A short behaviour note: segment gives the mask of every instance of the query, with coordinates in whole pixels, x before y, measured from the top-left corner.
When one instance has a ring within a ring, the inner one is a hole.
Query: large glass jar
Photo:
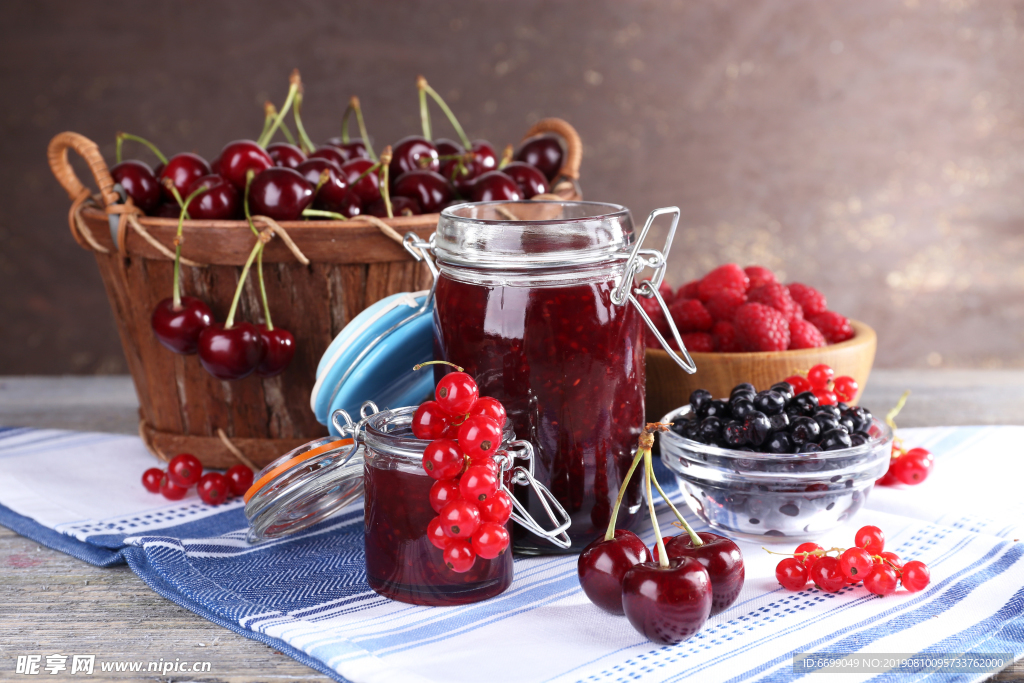
[[[432,243],[438,272],[435,295],[435,357],[461,366],[477,380],[482,395],[493,396],[504,404],[517,434],[534,445],[537,479],[551,491],[571,517],[569,552],[578,552],[606,528],[619,488],[631,462],[644,421],[645,405],[644,317],[632,296],[634,231],[630,212],[621,206],[586,202],[539,201],[456,205],[443,211]],[[639,476],[628,487],[618,519],[619,527],[630,528],[637,522],[642,501]],[[562,550],[544,540],[517,530],[514,539],[517,552],[548,553]],[[540,500],[518,487],[516,496],[532,514],[543,514]],[[615,292],[630,291],[625,300]],[[451,370],[437,365],[439,375]]]

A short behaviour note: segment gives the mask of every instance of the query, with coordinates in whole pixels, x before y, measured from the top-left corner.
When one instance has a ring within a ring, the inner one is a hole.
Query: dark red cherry
[[[379,178],[376,171],[367,172],[375,163],[367,159],[354,159],[343,164],[341,168],[347,185],[364,207],[369,204],[381,198],[379,183]]]
[[[339,165],[323,157],[315,157],[303,162],[296,170],[315,188],[320,187],[315,192],[313,203],[314,208],[341,213],[340,207],[347,206],[345,200],[348,193],[348,188]],[[328,174],[327,181],[320,185],[320,177],[325,170]]]
[[[180,216],[181,210],[179,205],[175,202],[171,203],[166,202],[158,205],[150,214],[152,216],[178,219]]]
[[[481,140],[476,140],[472,142],[469,152],[473,155],[473,162],[479,170],[478,176],[492,170],[496,170],[498,166],[498,157],[493,147],[487,141]]]
[[[709,532],[698,532],[698,536],[705,542],[700,546],[694,546],[688,534],[665,538],[664,541],[669,558],[674,559],[685,557],[691,557],[697,560],[707,569],[712,587],[712,615],[727,608],[735,601],[742,589],[745,578],[745,567],[741,552],[736,543],[725,537]],[[653,552],[657,561],[657,549]]]
[[[431,171],[411,171],[404,174],[396,180],[392,195],[416,199],[423,213],[438,213],[454,196],[450,184],[439,173]]]
[[[363,140],[359,138],[353,138],[347,143],[343,142],[341,137],[333,137],[326,141],[325,145],[329,145],[338,149],[347,161],[358,158],[370,159],[369,152]]]
[[[206,191],[194,198],[188,205],[188,211],[191,218],[196,219],[224,220],[234,219],[240,212],[241,202],[238,191],[222,176],[210,174],[197,179],[186,191],[183,195],[183,200],[200,188],[206,188]]]
[[[342,202],[332,210],[349,218],[352,218],[365,213],[363,206],[358,197],[350,190],[349,190],[342,199]]]
[[[161,162],[154,166],[153,169],[154,176],[159,179],[162,172],[165,167],[165,164]],[[212,169],[212,164],[211,167]]]
[[[331,145],[323,145],[308,155],[308,158],[321,158],[330,160],[340,167],[344,163],[349,160],[340,149]]]
[[[112,167],[110,173],[115,183],[119,183],[131,198],[136,206],[144,212],[148,214],[159,206],[161,199],[161,188],[155,174],[146,163],[135,160],[126,160]]]
[[[200,334],[212,323],[212,313],[204,302],[193,297],[183,296],[178,308],[174,307],[173,299],[169,297],[159,302],[155,308],[151,317],[151,326],[159,342],[168,349],[178,354],[192,354],[197,352]]]
[[[265,378],[272,377],[282,373],[289,365],[295,353],[295,341],[293,335],[283,328],[277,327],[269,331],[265,325],[259,326],[259,332],[264,351],[263,357],[256,369],[256,374]]]
[[[291,144],[283,142],[276,142],[267,146],[266,150],[268,154],[277,166],[295,169],[303,162],[307,159],[306,155],[297,147]]]
[[[706,621],[710,613],[712,601],[711,582],[707,571],[700,562],[693,558],[669,559],[669,568],[662,568],[657,562],[646,562],[635,565],[624,575],[622,601],[625,615],[633,627],[652,641],[673,646],[697,633]]]
[[[440,167],[437,150],[431,142],[420,136],[407,136],[396,143],[393,149],[393,154],[389,169],[389,174],[392,182],[404,173],[415,170],[421,170],[438,171]]]
[[[523,199],[521,190],[514,180],[500,171],[491,171],[476,178],[472,185],[471,199],[475,202],[488,201],[514,201]]]
[[[175,188],[184,201],[187,189],[194,181],[205,175],[209,175],[211,171],[207,162],[196,154],[188,153],[181,153],[171,157],[159,175],[158,179],[162,186],[164,179],[170,179]],[[174,195],[165,187],[161,187],[166,203],[177,203]]]
[[[515,155],[515,160],[525,162],[535,167],[543,173],[549,182],[554,180],[562,166],[563,154],[562,146],[557,138],[549,135],[542,135],[531,138],[524,143]]]
[[[433,142],[438,153],[439,157],[445,157],[464,154],[466,150],[461,144],[453,140],[445,138],[436,138]]]
[[[525,199],[530,199],[537,195],[549,192],[550,188],[548,181],[542,173],[533,166],[524,162],[513,161],[500,170],[513,179],[519,187]]]
[[[396,196],[391,198],[392,212],[395,217],[402,216],[421,215],[423,211],[416,200],[409,197]],[[384,201],[381,199],[364,207],[364,213],[381,218],[388,217]]]
[[[640,538],[633,532],[617,528],[613,540],[605,540],[603,535],[591,542],[580,554],[577,565],[580,584],[588,598],[601,609],[617,614],[623,614],[623,577],[628,570],[638,563],[651,561],[651,556],[649,550]]]
[[[220,173],[240,191],[245,191],[247,171],[252,170],[258,176],[264,171],[274,166],[274,161],[267,151],[255,142],[250,140],[237,140],[226,145],[220,153]]]
[[[201,364],[210,374],[219,379],[226,380],[241,379],[253,373],[261,362],[264,352],[259,329],[255,325],[245,322],[236,322],[230,329],[226,329],[222,323],[214,322],[199,335],[198,352]]]
[[[249,193],[250,209],[254,214],[264,215],[278,221],[300,220],[303,212],[312,202],[315,188],[296,170],[280,167],[272,167],[259,174],[252,182]]]

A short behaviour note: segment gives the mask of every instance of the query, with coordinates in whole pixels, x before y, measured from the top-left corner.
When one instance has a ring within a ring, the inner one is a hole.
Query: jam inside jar
[[[435,357],[461,366],[476,379],[481,393],[501,400],[518,435],[534,445],[536,476],[569,513],[571,547],[563,550],[518,528],[513,536],[517,553],[578,552],[606,529],[622,481],[630,465],[644,421],[645,368],[643,335],[644,322],[633,305],[615,305],[611,296],[623,279],[634,232],[629,212],[622,207],[594,202],[542,202],[460,205],[444,210],[433,242],[439,272],[435,303]],[[639,476],[632,479],[617,520],[621,528],[632,528],[638,520],[642,499]],[[539,499],[517,486],[516,497],[534,516],[543,515]],[[439,375],[450,370],[444,366],[436,366]]]

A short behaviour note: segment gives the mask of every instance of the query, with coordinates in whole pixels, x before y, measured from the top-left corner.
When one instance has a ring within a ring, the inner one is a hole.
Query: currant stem
[[[421,75],[417,77],[417,85],[419,101],[421,123],[423,136],[427,140],[432,141],[430,119],[427,103],[425,87],[427,87],[425,78]]]
[[[430,361],[418,364],[413,367],[413,371],[417,371],[426,366],[431,365],[438,364],[442,364],[450,366],[454,368],[459,372],[464,372],[464,368],[457,365],[448,361],[438,360],[436,361]]]
[[[257,144],[262,147],[266,147],[267,143],[271,140],[278,127],[282,124],[284,115],[291,107],[295,97],[301,84],[301,80],[299,74],[298,69],[294,69],[289,79],[290,83],[288,93],[285,101],[274,120],[272,124],[260,137],[257,141]]]
[[[240,296],[246,280],[247,275],[253,262],[258,254],[263,249],[264,243],[258,239],[253,249],[244,266],[225,323],[225,329],[230,329],[234,323],[234,319],[240,299]]]
[[[381,179],[380,184],[382,196],[383,197],[388,218],[394,218],[389,191],[389,181],[388,176],[389,170],[389,166],[392,156],[392,150],[390,146],[386,146],[381,155],[380,167],[381,169]]]
[[[123,132],[119,132],[116,137],[116,162],[119,163],[122,161],[122,145],[124,140],[130,140],[141,143],[151,150],[161,163],[166,165],[167,159],[163,153],[152,143],[145,139],[138,136]]]
[[[419,76],[417,80],[417,86],[424,92],[430,95],[445,114],[455,130],[467,151],[472,147],[471,143],[451,109],[434,89],[429,85],[424,77]]]
[[[325,210],[307,209],[302,212],[302,216],[313,217],[325,217],[343,221],[350,220],[348,217],[340,213]]]
[[[613,540],[615,533],[618,513],[628,485],[636,469],[643,457],[643,449],[638,447],[636,454],[626,475],[620,487],[605,536],[606,541]]]
[[[349,101],[355,112],[358,126],[362,141],[369,155],[371,160],[376,162],[378,158],[374,151],[369,138],[363,117],[360,104],[358,97],[354,96]]]
[[[659,566],[665,570],[670,566],[667,553],[656,516],[651,487],[651,481],[653,477],[653,468],[651,452],[649,447],[642,449],[644,456],[646,480],[646,484],[649,512],[654,530],[659,557]]]
[[[293,116],[295,123],[300,144],[300,148],[307,154],[314,150],[315,146],[307,134],[302,123],[300,113],[303,97],[301,88],[294,99],[293,108]]]
[[[901,397],[895,406],[886,414],[885,421],[890,428],[895,432],[897,428],[895,421],[895,417],[901,412],[911,392],[910,390],[906,390]]]

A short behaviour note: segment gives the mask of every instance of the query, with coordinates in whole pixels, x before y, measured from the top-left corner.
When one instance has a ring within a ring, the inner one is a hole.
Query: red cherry
[[[174,194],[163,185],[164,179],[169,179],[183,200],[187,195],[187,188],[195,181],[203,176],[211,174],[211,169],[207,162],[196,154],[188,153],[180,153],[170,158],[165,166],[159,173],[158,180],[161,186],[165,201],[169,203],[178,204]]]
[[[887,564],[894,567],[895,569],[900,570],[903,566],[903,564],[899,557],[894,553],[888,551],[884,551],[878,554],[878,558],[873,561],[879,564]]]
[[[479,415],[491,418],[500,426],[504,426],[507,418],[506,412],[502,404],[498,400],[491,397],[480,397],[473,403],[468,412],[469,416]]]
[[[393,216],[404,216],[421,215],[423,212],[417,201],[409,197],[396,196],[390,198]],[[381,199],[366,205],[364,213],[382,218],[387,218],[388,216],[386,205],[383,199]]]
[[[911,455],[908,453],[900,457],[893,462],[890,469],[891,473],[901,482],[908,485],[914,485],[922,483],[929,475],[931,468],[931,464],[927,457],[918,455]]]
[[[389,175],[393,181],[409,171],[420,170],[438,171],[440,167],[437,150],[431,142],[420,136],[408,136],[398,141],[393,147],[392,160],[389,167]]]
[[[452,415],[463,415],[467,413],[479,396],[478,386],[471,376],[463,372],[449,372],[438,383],[435,390],[435,398],[442,408]]]
[[[437,548],[443,550],[454,541],[445,535],[441,526],[441,521],[440,517],[435,517],[428,523],[427,532],[427,537],[431,544]]]
[[[424,469],[429,476],[436,480],[448,479],[457,476],[462,470],[464,459],[456,441],[449,439],[437,439],[429,444],[424,450],[422,461]]]
[[[464,154],[466,150],[459,142],[446,138],[435,138],[433,142],[440,157],[444,157]]]
[[[273,377],[285,371],[289,365],[295,353],[295,343],[294,336],[288,331],[280,327],[270,330],[264,325],[259,325],[260,340],[264,349],[264,354],[255,371],[258,376],[266,378]]]
[[[458,480],[452,478],[435,481],[430,490],[429,499],[432,508],[438,513],[449,503],[459,498],[460,494],[460,485]]]
[[[861,528],[856,532],[854,542],[856,547],[865,549],[871,555],[879,555],[884,549],[884,534],[878,527],[869,525]]]
[[[193,297],[183,296],[179,308],[174,307],[173,299],[169,297],[159,302],[154,309],[151,319],[151,325],[158,340],[163,346],[176,353],[185,354],[197,353],[201,333],[212,324],[212,312],[205,303]]]
[[[407,172],[397,179],[394,185],[393,195],[415,199],[424,213],[438,213],[454,196],[450,184],[437,172],[423,170]]]
[[[624,613],[632,626],[639,632],[655,642],[674,645],[685,640],[700,630],[710,613],[712,601],[711,582],[707,571],[700,562],[693,558],[669,559],[669,568],[663,568],[655,562],[644,562],[635,565],[626,572],[623,578],[622,599]]]
[[[172,483],[165,473],[161,480],[159,490],[164,497],[170,500],[180,500],[186,495],[187,489]]]
[[[222,323],[217,322],[204,329],[199,338],[198,352],[201,365],[214,377],[224,380],[236,380],[246,377],[254,372],[262,359],[264,352],[259,330],[255,325],[246,322],[236,323],[228,330]]]
[[[831,556],[822,556],[817,559],[810,569],[809,577],[815,584],[820,589],[830,593],[837,592],[846,585],[846,580],[840,568],[838,559]]]
[[[316,189],[319,184],[319,189],[314,190],[315,194],[313,202],[313,208],[341,213],[340,209],[347,207],[348,186],[339,165],[325,158],[311,158],[298,166],[295,170],[299,173]],[[328,175],[327,181],[320,185],[321,174],[326,171]],[[343,214],[349,218],[349,214]]]
[[[472,157],[473,163],[483,172],[497,169],[498,165],[498,157],[496,152],[492,145],[487,141],[478,139],[471,142],[471,146],[468,152]]]
[[[307,159],[306,155],[297,147],[291,144],[283,142],[271,143],[266,147],[266,151],[273,161],[275,165],[295,169]]]
[[[491,171],[476,178],[472,185],[471,198],[473,202],[494,201],[517,201],[523,198],[522,192],[514,180],[500,171]]]
[[[853,377],[846,376],[842,376],[835,379],[833,389],[839,400],[845,402],[851,402],[859,389],[859,385]]]
[[[343,142],[342,138],[338,137],[334,137],[326,141],[325,145],[330,145],[338,149],[346,161],[358,158],[370,159],[370,155],[365,143],[361,138],[353,138],[348,142]]]
[[[258,178],[265,170],[274,167],[274,161],[270,154],[255,142],[250,140],[237,140],[226,145],[222,150],[219,157],[220,162],[219,173],[241,192],[246,187],[248,171],[252,170]]]
[[[481,522],[479,510],[474,503],[461,498],[453,501],[444,507],[439,514],[444,533],[451,538],[469,538],[475,533]]]
[[[735,601],[742,589],[745,579],[745,566],[739,547],[732,540],[711,532],[699,532],[697,536],[705,542],[699,546],[693,545],[692,540],[688,534],[671,537],[664,539],[667,554],[670,559],[691,557],[699,561],[708,572],[712,590],[712,614],[723,611]],[[659,559],[657,546],[653,552],[655,562]]]
[[[533,166],[526,163],[516,161],[508,164],[500,171],[513,179],[519,187],[524,199],[530,199],[539,194],[544,194],[550,191],[548,182],[543,173]]]
[[[471,546],[476,555],[488,560],[496,558],[508,547],[510,538],[507,530],[502,526],[492,523],[486,522],[481,524],[471,540]]]
[[[201,187],[207,190],[188,203],[187,209],[192,219],[225,220],[234,219],[239,213],[241,203],[238,192],[228,181],[221,176],[211,174],[198,179],[189,186],[183,196],[183,200]]]
[[[242,496],[251,488],[254,478],[254,473],[249,467],[243,464],[236,464],[227,470],[225,476],[228,480],[230,493],[235,496]]]
[[[563,151],[558,139],[548,134],[531,138],[524,143],[515,155],[515,160],[525,162],[537,168],[549,181],[553,181],[560,170],[562,165]]]
[[[379,177],[375,171],[367,172],[376,164],[368,159],[359,158],[350,160],[341,166],[345,181],[350,190],[358,199],[361,205],[365,206],[380,199]]]
[[[350,159],[339,149],[329,143],[318,148],[307,156],[309,159],[318,158],[329,160],[339,167]]]
[[[930,572],[928,568],[924,563],[915,560],[907,562],[902,569],[902,584],[909,592],[919,592],[928,586],[930,582]]]
[[[212,505],[217,505],[226,501],[230,491],[230,482],[224,475],[216,472],[209,472],[200,479],[197,487],[197,491],[201,499],[206,503]]]
[[[647,547],[635,533],[622,529],[616,529],[613,540],[605,540],[603,535],[595,539],[583,550],[578,559],[577,566],[580,585],[591,602],[603,610],[617,614],[623,614],[623,578],[626,572],[637,564],[650,561],[651,556]]]
[[[786,590],[795,591],[803,590],[808,581],[808,567],[804,565],[801,561],[792,557],[783,559],[777,566],[775,574],[778,581]]]
[[[161,481],[165,475],[164,471],[158,468],[150,468],[145,471],[142,476],[142,483],[145,489],[151,493],[158,493],[160,490]]]
[[[427,400],[419,406],[413,416],[411,424],[411,430],[416,439],[432,440],[441,438],[445,430],[450,424],[451,417],[437,402]]]
[[[818,556],[812,554],[814,551],[823,550],[820,545],[812,542],[806,542],[797,546],[793,556],[800,560],[808,569],[817,561]]]
[[[469,417],[464,421],[459,430],[458,443],[463,452],[472,458],[478,456],[482,453],[491,454],[497,450],[502,440],[502,430],[496,421],[488,417],[478,415]]]
[[[463,498],[480,505],[496,494],[500,484],[496,472],[491,468],[485,466],[473,465],[468,468],[462,476],[459,482],[459,490]]]
[[[302,175],[295,170],[281,167],[273,167],[257,175],[251,184],[249,197],[253,213],[268,216],[277,221],[300,220],[303,212],[313,202],[314,186],[310,185]]]
[[[827,365],[823,364],[819,364],[812,367],[808,372],[807,379],[813,389],[826,389],[833,378],[835,372]]]
[[[449,543],[443,552],[443,559],[446,566],[451,570],[458,573],[463,573],[469,571],[475,562],[476,556],[469,542],[460,540],[456,540]]]
[[[170,460],[168,466],[167,475],[171,482],[176,485],[181,487],[188,488],[194,485],[200,480],[203,470],[201,463],[193,454],[179,454]]]
[[[478,506],[482,521],[490,522],[501,525],[506,524],[511,515],[514,507],[511,496],[505,490],[500,490]]]
[[[785,378],[785,381],[794,387],[794,396],[807,391],[811,391],[812,387],[806,378],[796,375]]]
[[[894,569],[886,565],[874,565],[873,567],[864,579],[864,587],[870,592],[880,596],[890,595],[896,591],[898,584],[898,577]]]
[[[863,580],[874,565],[874,561],[870,553],[862,548],[853,547],[844,551],[840,558],[840,568],[846,578],[854,582]]]
[[[121,185],[139,209],[148,214],[159,206],[162,197],[160,185],[152,169],[144,162],[133,160],[126,160],[110,168],[110,173],[114,182]]]

